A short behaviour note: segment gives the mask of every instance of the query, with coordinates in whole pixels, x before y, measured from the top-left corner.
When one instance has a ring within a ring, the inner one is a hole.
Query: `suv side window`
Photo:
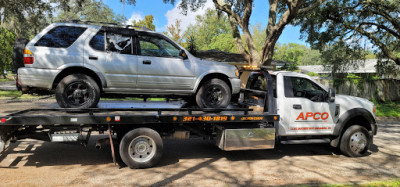
[[[133,54],[132,47],[132,37],[130,36],[107,32],[106,35],[106,42],[107,51],[116,52],[122,54]]]
[[[166,40],[158,37],[148,36],[139,35],[140,53],[140,54],[144,56],[165,57],[175,57],[180,58],[179,54],[180,50]]]
[[[99,31],[91,40],[89,44],[93,49],[101,51],[105,51],[104,34],[105,34],[104,31]]]
[[[67,48],[73,44],[86,29],[86,28],[82,27],[64,26],[57,26],[49,31],[36,42],[35,46],[49,47],[56,48]]]
[[[316,84],[308,79],[304,78],[296,77],[290,77],[286,76],[284,77],[285,97],[301,97],[309,99],[313,101],[315,101],[319,102],[324,101],[327,94],[327,92]]]

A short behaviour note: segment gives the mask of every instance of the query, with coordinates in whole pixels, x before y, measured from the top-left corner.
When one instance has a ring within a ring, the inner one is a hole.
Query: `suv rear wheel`
[[[99,87],[95,81],[89,76],[82,74],[73,74],[67,76],[57,85],[56,92],[56,99],[60,107],[65,108],[92,108],[96,107],[99,101],[100,97],[100,91]]]
[[[230,88],[225,81],[222,80],[217,78],[212,79],[207,81],[201,86],[196,95],[196,102],[200,108],[224,108],[228,106],[230,102],[231,98],[231,90]]]

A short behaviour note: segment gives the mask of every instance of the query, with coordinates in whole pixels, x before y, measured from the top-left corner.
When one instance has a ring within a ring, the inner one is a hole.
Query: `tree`
[[[168,32],[164,33],[168,36],[181,45],[182,45],[183,40],[183,36],[182,35],[180,26],[181,24],[181,20],[178,19],[176,20],[174,25],[172,24],[169,26],[167,26]]]
[[[228,45],[235,42],[232,36],[232,31],[229,23],[227,19],[227,16],[223,15],[218,15],[217,11],[211,9],[207,9],[204,15],[200,15],[196,17],[196,23],[188,27],[184,35],[186,39],[190,36],[194,37],[195,45],[198,50],[204,50],[215,49],[222,50],[228,52],[237,52],[237,50],[233,50],[227,46],[222,46],[220,39],[224,40],[224,41],[229,43]]]
[[[277,44],[275,53],[274,58],[275,59],[280,61],[291,62],[299,64],[300,60],[304,54],[307,49],[307,47],[306,46],[294,43],[290,43],[288,44],[278,45]]]
[[[14,34],[8,30],[0,27],[0,75],[2,75],[5,79],[4,70],[6,70],[6,66],[10,66],[12,61],[12,56],[13,44],[15,40],[14,38]]]
[[[7,29],[14,34],[16,38],[31,38],[43,29],[48,24],[50,19],[52,19],[56,11],[63,10],[69,10],[69,2],[76,2],[79,6],[86,0],[51,0],[50,4],[48,0],[26,0],[22,1],[8,0],[0,0],[0,26]]]
[[[362,43],[366,39],[370,42],[378,47],[380,52],[387,58],[392,60],[398,65],[400,65],[400,57],[394,52],[400,50],[400,23],[399,19],[400,13],[400,0],[330,0],[318,9],[310,10],[309,14],[304,15],[298,19],[296,24],[301,25],[301,32],[307,37],[307,41],[314,47],[322,49],[327,45],[341,41],[352,41],[358,43]]]
[[[282,32],[286,25],[292,22],[298,14],[305,14],[319,6],[319,5],[326,0],[287,0],[283,1],[275,0],[269,0],[269,13],[268,24],[266,30],[266,36],[260,56],[256,48],[255,43],[249,28],[249,22],[253,6],[254,5],[253,0],[212,0],[217,10],[226,14],[228,18],[232,31],[232,35],[235,40],[238,50],[241,54],[245,55],[248,62],[253,65],[260,64],[270,65],[273,55],[274,47]],[[192,9],[198,9],[206,1],[202,0],[182,0],[180,3],[180,8],[185,12],[188,8]],[[241,29],[246,42],[242,42],[240,31]],[[174,0],[162,0],[165,2],[174,2]]]
[[[140,20],[136,21],[136,20],[133,21],[133,25],[136,26],[151,29],[149,30],[155,31],[155,25],[153,23],[154,17],[151,15],[147,15],[144,20]]]
[[[361,48],[358,48],[351,45],[343,41],[339,41],[327,47],[326,48],[322,53],[322,58],[325,66],[331,69],[332,75],[332,77],[337,77],[337,73],[339,73],[343,72],[348,69],[349,66],[353,66],[354,70],[355,69],[364,61],[362,60],[364,56],[362,52],[363,51],[365,51]]]
[[[320,65],[322,64],[321,53],[320,54],[319,50],[316,50],[308,48],[303,52],[303,56],[299,58],[299,65]]]
[[[221,51],[229,52],[233,53],[237,53],[238,52],[236,46],[235,41],[231,34],[229,33],[224,33],[217,35],[212,38],[210,44],[208,45],[209,49],[213,49]]]
[[[56,19],[57,21],[76,20],[83,20],[100,22],[115,23],[122,23],[126,20],[120,15],[115,15],[111,8],[110,8],[101,1],[93,0],[85,0],[85,1],[81,3],[73,2],[69,5],[69,10],[64,10],[58,15]]]

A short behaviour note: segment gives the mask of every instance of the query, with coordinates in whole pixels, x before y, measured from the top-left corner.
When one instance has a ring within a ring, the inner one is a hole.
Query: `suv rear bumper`
[[[21,86],[48,89],[52,89],[52,85],[55,78],[58,74],[59,74],[60,70],[39,69],[33,68],[19,68],[18,71],[18,79],[21,84]]]

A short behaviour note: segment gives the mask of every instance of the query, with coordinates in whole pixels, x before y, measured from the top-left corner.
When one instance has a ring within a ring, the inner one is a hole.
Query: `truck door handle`
[[[96,56],[89,56],[89,60],[98,60],[98,57]]]
[[[150,65],[151,64],[151,60],[143,60],[143,64]]]
[[[298,104],[294,104],[293,107],[295,109],[302,109],[302,106]]]

